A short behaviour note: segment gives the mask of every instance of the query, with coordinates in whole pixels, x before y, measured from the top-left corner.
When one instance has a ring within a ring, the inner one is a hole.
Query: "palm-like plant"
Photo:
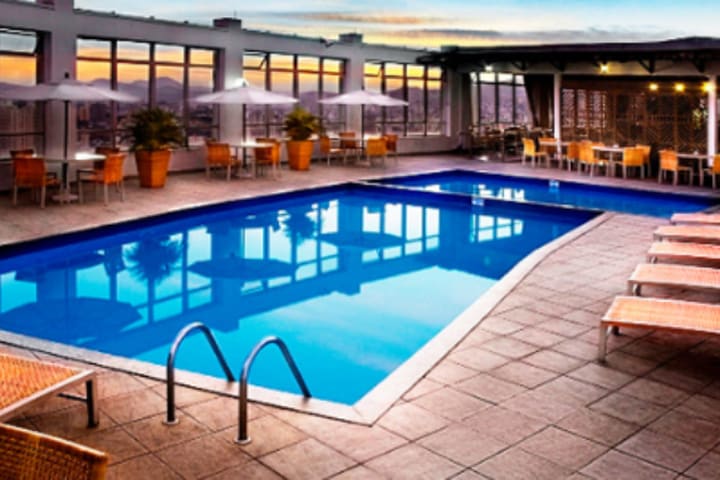
[[[129,118],[127,125],[127,137],[131,142],[131,150],[146,150],[150,151],[161,150],[182,145],[184,141],[183,131],[177,118],[174,113],[159,107],[138,110],[133,112]]]
[[[283,129],[293,141],[299,141],[308,140],[314,134],[321,133],[322,130],[319,118],[301,107],[296,107],[285,117]]]

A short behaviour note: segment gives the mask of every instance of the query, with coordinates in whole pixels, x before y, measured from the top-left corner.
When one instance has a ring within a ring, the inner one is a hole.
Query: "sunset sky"
[[[210,24],[213,18],[232,16],[242,19],[245,28],[299,34],[304,36],[334,38],[341,32],[363,32],[365,42],[413,46],[436,47],[442,45],[492,45],[501,44],[654,40],[685,36],[716,36],[719,16],[715,3],[708,0],[610,0],[601,1],[561,0],[530,1],[526,0],[474,1],[450,0],[366,0],[361,2],[345,0],[271,0],[256,2],[202,2],[195,0],[125,0],[111,5],[105,0],[76,0],[75,7],[103,11],[114,10],[120,13],[205,24]]]

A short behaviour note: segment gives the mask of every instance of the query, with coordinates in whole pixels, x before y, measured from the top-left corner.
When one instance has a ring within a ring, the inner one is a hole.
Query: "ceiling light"
[[[674,86],[674,90],[679,93],[681,93],[685,91],[685,84],[683,83],[676,83]]]
[[[606,63],[602,63],[600,66],[600,73],[608,73],[609,71],[609,65]]]
[[[653,92],[657,92],[659,90],[659,86],[658,84],[653,82],[654,83],[650,83],[648,89]]]

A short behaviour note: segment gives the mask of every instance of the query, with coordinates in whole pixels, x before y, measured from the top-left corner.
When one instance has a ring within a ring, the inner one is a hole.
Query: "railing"
[[[175,413],[175,359],[179,348],[183,340],[193,331],[198,330],[203,332],[219,361],[228,381],[234,382],[234,377],[216,341],[214,336],[208,327],[200,322],[194,322],[183,328],[178,334],[175,339],[168,355],[166,366],[167,400],[167,415],[164,423],[168,425],[174,425],[178,423]]]
[[[255,359],[262,349],[268,345],[272,344],[276,344],[281,351],[297,382],[304,396],[307,398],[311,397],[309,390],[285,343],[280,338],[269,336],[261,340],[253,349],[246,359],[244,363],[240,378],[239,395],[239,414],[238,437],[235,442],[241,444],[247,444],[251,442],[251,438],[248,436],[247,427],[247,387],[250,370]]]

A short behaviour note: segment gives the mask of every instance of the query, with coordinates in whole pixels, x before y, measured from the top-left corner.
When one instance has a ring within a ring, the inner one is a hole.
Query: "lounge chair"
[[[642,328],[678,332],[713,334],[720,334],[720,305],[709,304],[677,300],[650,298],[631,296],[617,296],[600,322],[599,330],[598,361],[604,362],[607,349],[607,331],[609,327],[617,328],[622,327]]]
[[[640,295],[642,286],[647,285],[716,292],[720,292],[720,269],[671,264],[638,264],[628,281],[628,294]]]
[[[99,480],[105,478],[108,461],[108,454],[63,439],[13,426],[0,424],[0,478],[5,479],[30,480],[35,479],[90,480]]]
[[[688,224],[711,225],[716,225],[720,226],[720,213],[677,213],[672,215],[670,220],[671,224]]]
[[[666,240],[684,242],[709,243],[716,244],[720,244],[720,226],[675,225],[659,226],[654,233],[654,240]]]
[[[88,427],[95,427],[98,423],[96,373],[92,370],[83,370],[52,363],[0,353],[0,422],[13,417],[25,410],[57,394],[64,397],[85,402],[87,406]],[[85,384],[87,396],[83,397],[60,393],[81,384]]]
[[[708,262],[720,262],[720,245],[685,242],[654,242],[651,246],[647,254],[648,262],[669,261],[685,263]]]

